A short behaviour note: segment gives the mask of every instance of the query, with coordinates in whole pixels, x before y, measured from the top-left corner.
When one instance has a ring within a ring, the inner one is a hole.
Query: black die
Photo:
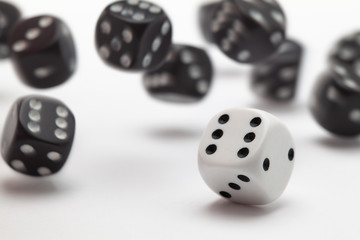
[[[242,63],[252,63],[261,61],[274,53],[285,38],[285,29],[286,25],[284,13],[281,8],[275,0],[224,0],[215,14],[210,26],[213,33],[213,38],[218,46],[227,56],[236,61]]]
[[[213,35],[212,30],[211,32],[211,27],[210,23],[211,23],[213,19],[215,14],[218,10],[221,5],[222,4],[218,1],[210,3],[209,3],[205,5],[202,5],[199,10],[199,19],[200,29],[204,38],[209,42],[212,43],[214,42]]]
[[[10,37],[10,45],[12,49],[12,59],[16,69],[23,82],[32,87],[39,88],[47,88],[59,85],[69,79],[75,70],[76,62],[76,56],[74,43],[69,29],[65,23],[59,19],[52,16],[43,15],[21,21],[16,25]]]
[[[331,72],[330,72],[321,76],[320,80],[315,87],[311,97],[311,110],[312,114],[318,123],[324,128],[334,134],[349,137],[360,135],[360,93],[358,92],[342,86],[338,83],[337,76]]]
[[[172,33],[171,24],[169,19],[165,12],[158,6],[149,2],[133,0],[115,2],[106,7],[99,19],[96,26],[96,46],[101,57],[105,62],[117,68],[132,70],[150,70],[159,66],[164,61],[169,49],[171,45]]]
[[[183,45],[173,45],[168,55],[165,63],[159,68],[153,71],[147,72],[144,76],[144,84],[146,89],[150,95],[158,99],[170,102],[181,103],[188,103],[200,101],[208,92],[212,82],[213,72],[212,65],[209,57],[205,51],[199,48]]]
[[[14,6],[8,3],[1,1],[0,2],[0,59],[6,58],[9,56],[10,52],[8,45],[8,38],[11,31],[20,18],[21,15],[18,9]]]
[[[67,159],[71,149],[75,132],[75,119],[73,114],[65,104],[55,99],[39,96],[28,96],[18,99],[11,109],[5,124],[1,145],[2,147],[2,156],[10,167],[17,171],[30,176],[44,176],[53,174],[59,171],[64,165]]]
[[[345,87],[360,91],[360,32],[346,37],[338,42],[332,53],[330,58],[331,66],[333,71],[340,77],[336,78],[341,85]]]
[[[264,61],[256,65],[253,70],[251,84],[253,89],[258,95],[276,101],[288,101],[294,98],[295,94],[301,65],[302,53],[303,52],[302,47],[299,43],[287,39],[280,47],[276,53]]]

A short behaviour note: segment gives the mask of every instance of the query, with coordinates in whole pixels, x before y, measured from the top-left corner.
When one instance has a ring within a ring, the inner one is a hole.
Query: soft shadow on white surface
[[[49,195],[56,194],[64,192],[68,190],[68,186],[55,181],[52,179],[40,178],[42,179],[34,179],[26,177],[11,177],[13,178],[4,179],[1,184],[3,191],[4,192],[11,195],[22,196],[26,196],[31,197],[29,196]]]
[[[330,136],[319,137],[315,138],[314,141],[317,144],[323,147],[334,149],[343,150],[355,149],[354,150],[358,149],[360,153],[360,139],[358,138],[346,138],[335,136],[328,135]]]
[[[215,73],[217,78],[219,78],[216,80],[225,81],[233,80],[244,81],[248,81],[250,76],[250,71],[246,69],[242,68],[232,68],[228,67],[230,68],[221,68],[215,69]]]
[[[200,138],[200,137],[202,133],[203,129],[196,129],[172,127],[165,127],[163,128],[153,128],[147,129],[146,128],[145,133],[152,138],[160,139],[177,140],[195,139]]]
[[[223,199],[220,199],[211,203],[204,208],[204,212],[210,216],[218,218],[220,217],[230,219],[238,219],[259,218],[264,217],[272,214],[276,212],[285,207],[285,202],[281,201],[277,201],[271,204],[263,206],[252,206],[242,205],[230,202]]]
[[[307,110],[307,106],[304,102],[300,102],[295,99],[291,102],[287,102],[281,103],[283,102],[277,102],[265,99],[256,99],[256,101],[249,106],[249,107],[266,111],[272,113],[279,113],[281,114],[286,113],[291,114]]]

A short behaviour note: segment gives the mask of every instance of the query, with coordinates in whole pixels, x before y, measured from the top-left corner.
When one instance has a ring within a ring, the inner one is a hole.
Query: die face
[[[199,101],[205,97],[209,90],[212,82],[213,72],[211,61],[207,53],[202,49],[185,45],[173,45],[164,64],[156,70],[147,72],[144,76],[144,85],[149,94],[157,99],[175,103],[191,103]]]
[[[230,109],[220,113],[213,118],[206,129],[201,141],[199,149],[199,169],[202,177],[207,184],[213,191],[226,198],[237,203],[258,205],[270,203],[280,196],[286,187],[292,172],[294,155],[294,144],[289,132],[284,125],[280,123],[278,119],[269,114],[262,111],[251,109]],[[288,158],[290,153],[291,160]]]
[[[311,112],[316,121],[324,128],[333,134],[345,137],[353,137],[360,134],[360,96],[359,92],[346,88],[339,84],[336,78],[337,76],[331,72],[330,72],[321,76],[312,93],[311,100],[311,107],[310,105]]]
[[[330,60],[332,68],[339,77],[336,78],[339,84],[346,88],[349,88],[353,90],[360,91],[360,33],[356,33],[348,36],[340,41],[334,49],[331,55]]]
[[[214,41],[210,23],[211,23],[213,19],[215,14],[221,6],[221,2],[217,1],[215,2],[209,3],[204,5],[200,7],[198,15],[199,15],[199,21],[200,29],[205,40],[209,42],[209,43],[213,43]]]
[[[96,28],[96,47],[101,58],[108,64],[114,67],[127,70],[150,70],[155,68],[163,63],[171,45],[172,34],[171,23],[165,12],[158,6],[149,2],[129,0],[115,2],[106,7],[98,20]]]
[[[75,120],[73,115],[69,109],[60,101],[50,98],[38,96],[29,96],[19,99],[13,106],[8,116],[2,138],[2,155],[7,164],[16,171],[31,176],[44,176],[53,174],[59,171],[64,165],[70,153],[74,137],[75,129]]]
[[[278,4],[273,0],[253,0],[249,1],[235,0],[225,0],[218,9],[211,24],[213,35],[215,42],[218,46],[227,56],[236,61],[242,63],[251,63],[258,62],[268,57],[276,51],[285,38],[285,29],[286,25],[284,13]]]
[[[9,57],[10,51],[8,45],[8,38],[10,33],[14,26],[19,20],[21,15],[19,10],[14,6],[8,3],[1,1],[0,2],[0,59],[3,59]]]
[[[254,91],[260,96],[275,101],[290,101],[295,97],[297,84],[300,70],[303,51],[301,45],[294,41],[286,40],[279,48],[276,54],[273,55],[269,58],[255,66],[252,73],[252,79],[251,84]]]
[[[9,43],[12,49],[12,60],[17,71],[23,82],[32,87],[39,88],[47,88],[56,86],[66,81],[74,73],[76,66],[76,55],[74,42],[69,29],[66,24],[59,19],[48,15],[42,15],[19,22],[15,27],[10,37]]]

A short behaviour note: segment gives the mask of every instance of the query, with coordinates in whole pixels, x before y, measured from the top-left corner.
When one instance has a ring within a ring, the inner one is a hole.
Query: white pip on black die
[[[71,150],[75,132],[75,120],[74,116],[68,107],[60,101],[55,99],[41,96],[26,96],[17,100],[11,109],[6,121],[1,142],[1,152],[4,159],[9,166],[16,171],[31,176],[45,176],[53,174],[61,170],[66,162]]]
[[[276,117],[264,111],[253,109],[228,109],[218,114],[210,121],[202,137],[199,148],[198,159],[198,164],[200,173],[203,179],[212,190],[223,197],[238,203],[252,205],[262,205],[270,203],[277,199],[284,191],[289,181],[294,165],[294,143],[289,131]]]

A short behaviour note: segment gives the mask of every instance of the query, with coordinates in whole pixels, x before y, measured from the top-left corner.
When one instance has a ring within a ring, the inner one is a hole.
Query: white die
[[[260,110],[252,109],[228,109],[216,115],[209,123],[202,137],[199,148],[198,159],[198,163],[201,176],[211,189],[222,196],[232,201],[243,204],[258,205],[267,204],[277,199],[283,192],[287,185],[293,169],[294,161],[294,142],[288,130],[285,125],[281,123],[279,119],[268,113]]]

